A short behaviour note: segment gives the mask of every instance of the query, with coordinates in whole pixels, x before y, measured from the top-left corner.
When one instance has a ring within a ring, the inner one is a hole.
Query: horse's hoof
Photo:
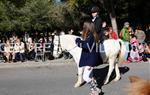
[[[116,78],[112,81],[116,82],[120,80],[122,78]]]
[[[82,83],[75,83],[74,88],[80,87]]]
[[[104,85],[108,84],[108,81],[106,81],[105,80]]]

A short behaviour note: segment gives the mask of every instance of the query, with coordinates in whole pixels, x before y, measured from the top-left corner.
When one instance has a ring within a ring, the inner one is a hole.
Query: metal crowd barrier
[[[52,50],[51,43],[42,43],[44,44],[39,43],[35,43],[35,54],[36,52],[35,58],[36,62],[39,58],[38,57],[40,56],[42,61],[45,61],[46,59],[46,53],[52,54]]]
[[[52,46],[51,48],[52,44],[50,43],[35,43],[35,51],[34,49],[35,53],[35,60],[39,60],[38,56],[39,57],[40,56],[43,62],[44,61],[46,60],[46,54],[52,54]],[[0,43],[0,60],[3,60],[4,47],[5,43]],[[12,53],[14,50],[14,43],[10,43]]]

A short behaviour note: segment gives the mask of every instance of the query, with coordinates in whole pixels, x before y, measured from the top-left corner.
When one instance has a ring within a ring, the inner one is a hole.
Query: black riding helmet
[[[93,8],[92,6],[91,13],[99,12],[99,7],[98,6],[94,6]]]

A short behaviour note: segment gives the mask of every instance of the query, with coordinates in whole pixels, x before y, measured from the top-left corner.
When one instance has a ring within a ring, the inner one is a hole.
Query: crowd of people
[[[99,23],[97,24],[103,25],[100,28],[102,32],[100,33],[101,39],[100,37],[100,41],[102,41],[106,39],[113,39],[117,40],[118,39],[122,39],[124,42],[125,47],[126,45],[126,50],[127,52],[125,56],[125,60],[128,60],[125,62],[132,62],[147,61],[147,58],[150,58],[150,24],[145,31],[141,29],[143,28],[139,25],[134,29],[133,30],[129,23],[130,22],[125,22],[123,27],[118,36],[111,26],[107,26],[106,22],[102,22],[101,24]],[[36,42],[32,37],[29,37],[23,40],[23,39],[16,36],[13,36],[7,39],[5,42],[1,43],[1,47],[0,49],[2,54],[5,61],[6,62],[15,62],[19,61],[23,62],[27,60],[35,60],[36,58],[36,53],[39,51],[37,50],[44,47],[44,46],[48,49],[49,46],[49,50],[52,50],[52,45],[51,47],[52,40],[52,36],[51,34],[48,38],[44,37],[39,38]],[[64,57],[65,59],[69,58],[69,59],[73,57],[67,52],[64,52]],[[45,42],[46,43],[50,43],[49,44],[45,46]],[[96,28],[98,32],[100,29],[98,28]],[[59,33],[61,34],[61,35],[65,33],[63,32]],[[101,23],[101,19],[97,19],[100,21]],[[73,34],[71,33],[69,32],[69,34]],[[72,29],[71,32],[73,31]],[[95,20],[97,20],[96,18]]]
[[[124,42],[126,46],[126,48],[128,52],[126,54],[126,58],[128,62],[134,62],[143,61],[147,61],[147,58],[149,58],[150,52],[149,54],[150,49],[149,44],[150,46],[150,37],[149,39],[150,33],[150,24],[148,27],[145,32],[143,29],[142,31],[142,27],[141,25],[137,25],[137,27],[133,30],[129,23],[130,22],[126,22],[125,21],[124,26],[121,31],[119,37],[120,35],[120,37]]]
[[[59,31],[59,32],[55,30],[54,32],[49,34],[50,35],[45,36],[40,34],[33,36],[27,33],[24,34],[26,35],[21,36],[21,37],[15,34],[12,35],[0,40],[0,60],[4,60],[5,63],[17,62],[22,61],[20,62],[31,61],[36,61],[41,60],[43,61],[47,59],[47,60],[51,60],[54,59],[53,54],[52,56],[53,50],[53,43],[52,41],[54,37],[54,35],[64,35],[65,33],[64,31]],[[73,57],[67,52],[63,52],[63,55],[64,59],[70,59]],[[67,34],[73,34],[73,29],[71,29],[71,30],[67,32]]]
[[[49,39],[43,38],[44,37],[40,38],[37,42],[34,41],[32,37],[28,37],[26,40],[22,40],[24,39],[17,37],[19,36],[13,36],[9,38],[8,38],[2,43],[1,43],[0,47],[1,55],[4,60],[4,62],[8,62],[8,63],[12,62],[16,62],[20,61],[23,62],[28,60],[33,61],[31,60],[35,60],[36,62],[37,58],[41,57],[40,55],[45,52],[45,53],[49,53],[50,55],[51,51],[51,43],[52,39],[50,36]]]
[[[142,26],[140,25],[136,25],[138,26],[134,29],[131,27],[129,22],[125,22],[123,27],[120,32],[118,36],[117,37],[117,33],[114,31],[113,30],[111,26],[106,26],[106,24],[103,30],[103,34],[104,32],[105,39],[113,39],[117,40],[118,39],[122,39],[122,42],[123,40],[125,47],[126,45],[126,52],[125,56],[124,60],[125,59],[127,63],[132,62],[147,61],[147,58],[150,58],[150,26],[149,24],[146,30],[142,30]]]

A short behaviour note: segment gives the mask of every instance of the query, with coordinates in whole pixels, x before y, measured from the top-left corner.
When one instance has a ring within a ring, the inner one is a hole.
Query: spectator
[[[145,45],[141,43],[140,42],[138,47],[139,51],[139,55],[141,56],[143,61],[147,61],[147,59],[145,55]]]
[[[147,58],[150,58],[150,43],[147,43],[145,51],[145,54]]]
[[[140,43],[144,43],[146,36],[140,25],[138,25],[135,31],[135,35],[137,38],[139,42]]]
[[[124,26],[120,33],[120,37],[123,41],[128,42],[130,41],[130,34],[129,29],[128,31],[130,24],[129,26],[129,22],[125,22],[124,25]]]
[[[132,34],[133,36],[134,34],[134,30],[133,32],[132,26],[131,28],[129,25],[128,30],[130,34],[130,38]]]
[[[110,39],[116,39],[114,40],[118,39],[116,32],[113,31],[112,27],[110,27],[108,28],[109,36]]]
[[[19,40],[21,39],[17,39],[14,45],[14,62],[20,61],[23,62],[25,61],[25,53],[24,55],[25,51],[25,47],[24,43]]]
[[[69,32],[68,30],[68,34],[72,35],[74,32],[74,30],[72,28]]]
[[[27,53],[28,51],[27,55],[28,53],[27,57],[28,55],[28,60],[34,60],[35,56],[35,44],[32,39],[33,38],[28,38],[27,43]]]
[[[133,46],[138,47],[139,45],[139,41],[138,41],[136,36],[133,34],[131,36],[130,44],[132,48]]]
[[[121,31],[120,33],[120,37],[124,42],[124,46],[125,44],[126,50],[124,60],[125,62],[128,58],[129,52],[129,47],[130,37],[130,33],[128,29],[130,25],[129,26],[129,22],[126,22],[125,21],[124,26]]]
[[[139,43],[135,35],[131,35],[131,39],[130,42],[131,46],[131,50],[129,54],[128,60],[131,62],[137,62],[142,60],[142,58],[139,54],[139,47],[138,49]]]
[[[145,30],[146,37],[145,41],[146,43],[150,43],[150,24],[149,24],[146,31]]]
[[[130,57],[128,58],[130,62],[137,62],[142,60],[142,59],[139,55],[138,49],[134,46],[133,46],[130,52]]]
[[[10,62],[12,54],[10,42],[11,41],[7,40],[4,46],[4,56],[5,62]]]

